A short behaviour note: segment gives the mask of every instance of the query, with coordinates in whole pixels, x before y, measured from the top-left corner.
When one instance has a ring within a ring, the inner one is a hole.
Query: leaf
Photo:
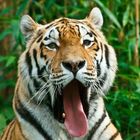
[[[45,4],[46,10],[50,9],[50,7],[51,7],[55,4],[55,0],[48,0],[50,1],[45,1]]]
[[[0,62],[4,62],[6,67],[10,66],[11,64],[15,63],[16,59],[16,56],[0,56]]]
[[[6,57],[4,56],[0,56],[0,62],[2,62],[6,60]]]
[[[7,35],[11,34],[12,32],[10,28],[8,28],[1,33],[0,34],[0,41],[4,39]]]
[[[106,8],[102,2],[98,0],[94,0],[102,9],[110,19],[120,30],[121,28],[121,26],[119,22],[113,13],[107,8]]]
[[[6,124],[6,120],[5,117],[1,114],[0,115],[0,132],[3,132],[1,131],[5,128]]]
[[[0,90],[7,88],[11,88],[12,86],[12,89],[15,85],[15,81],[12,79],[8,80],[6,80],[6,81],[1,83],[0,86]],[[4,81],[4,80],[3,79],[3,81]]]
[[[12,9],[11,5],[10,7],[5,8],[0,12],[0,16],[4,15],[8,13],[12,10]]]
[[[16,13],[17,16],[21,15],[21,13],[23,13],[23,12],[26,8],[27,4],[31,1],[27,0],[26,0],[22,1],[22,2],[21,6],[20,4]]]
[[[129,18],[130,6],[128,4],[126,11],[124,13],[123,17],[123,21],[122,21],[124,28],[126,26],[129,20]]]
[[[130,66],[130,69],[135,73],[140,75],[140,68],[135,66]]]
[[[16,59],[16,57],[14,56],[9,56],[6,63],[6,67],[7,67],[14,63]]]
[[[13,110],[12,105],[11,106],[7,106],[7,107],[4,111],[4,115],[7,121],[8,120],[12,120],[14,116],[14,114]]]
[[[20,30],[19,29],[19,20],[15,19],[11,20],[11,29],[13,33],[11,34],[14,36],[15,40],[18,40]]]

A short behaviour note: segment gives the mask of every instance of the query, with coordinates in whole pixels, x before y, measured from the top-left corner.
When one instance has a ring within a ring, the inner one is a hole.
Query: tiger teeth
[[[62,117],[65,118],[66,114],[65,116],[65,113],[62,113]]]

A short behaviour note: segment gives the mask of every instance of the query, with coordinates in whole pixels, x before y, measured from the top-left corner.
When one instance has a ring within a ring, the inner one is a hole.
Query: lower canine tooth
[[[62,117],[65,118],[65,113],[62,113]]]

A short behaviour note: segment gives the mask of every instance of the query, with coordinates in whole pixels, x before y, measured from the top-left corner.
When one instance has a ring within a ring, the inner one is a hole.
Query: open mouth
[[[87,87],[83,87],[85,86],[77,80],[74,79],[74,80],[70,82],[67,86],[62,89],[62,94],[57,94],[57,97],[54,106],[54,115],[56,119],[60,122],[64,123],[66,129],[71,136],[78,137],[86,135],[88,127],[88,120],[87,122],[88,115],[88,111],[87,92],[88,88]]]

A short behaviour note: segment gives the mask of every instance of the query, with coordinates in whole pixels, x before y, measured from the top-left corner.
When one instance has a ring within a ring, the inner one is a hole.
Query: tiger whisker
[[[51,103],[53,107],[54,100],[56,93],[55,95],[57,88],[58,87],[50,86],[52,88],[49,90],[52,90],[51,95]]]
[[[37,105],[38,103],[38,107],[42,102],[46,96],[48,94],[49,90],[46,92],[45,92],[48,88],[47,86],[41,93],[39,98],[38,99],[39,103],[38,101]],[[40,97],[40,101],[39,99]]]
[[[35,94],[31,97],[27,103],[28,105],[37,95],[38,97],[38,93],[39,94],[42,92],[46,85],[48,85],[48,82],[44,84]]]
[[[38,100],[39,102],[41,98],[45,91],[47,91],[46,94],[50,91],[48,89],[48,91],[46,90],[50,87],[45,87],[40,91],[40,95],[38,96]]]
[[[101,86],[98,80],[96,78],[96,82],[92,85],[92,89],[93,88],[96,90],[97,94],[102,95],[100,96],[105,96],[105,95],[102,90]],[[96,84],[97,83],[99,84]]]
[[[33,78],[36,77],[34,78],[38,77],[39,79],[49,77],[49,75],[45,73],[46,74],[38,75],[34,75],[30,76]]]

